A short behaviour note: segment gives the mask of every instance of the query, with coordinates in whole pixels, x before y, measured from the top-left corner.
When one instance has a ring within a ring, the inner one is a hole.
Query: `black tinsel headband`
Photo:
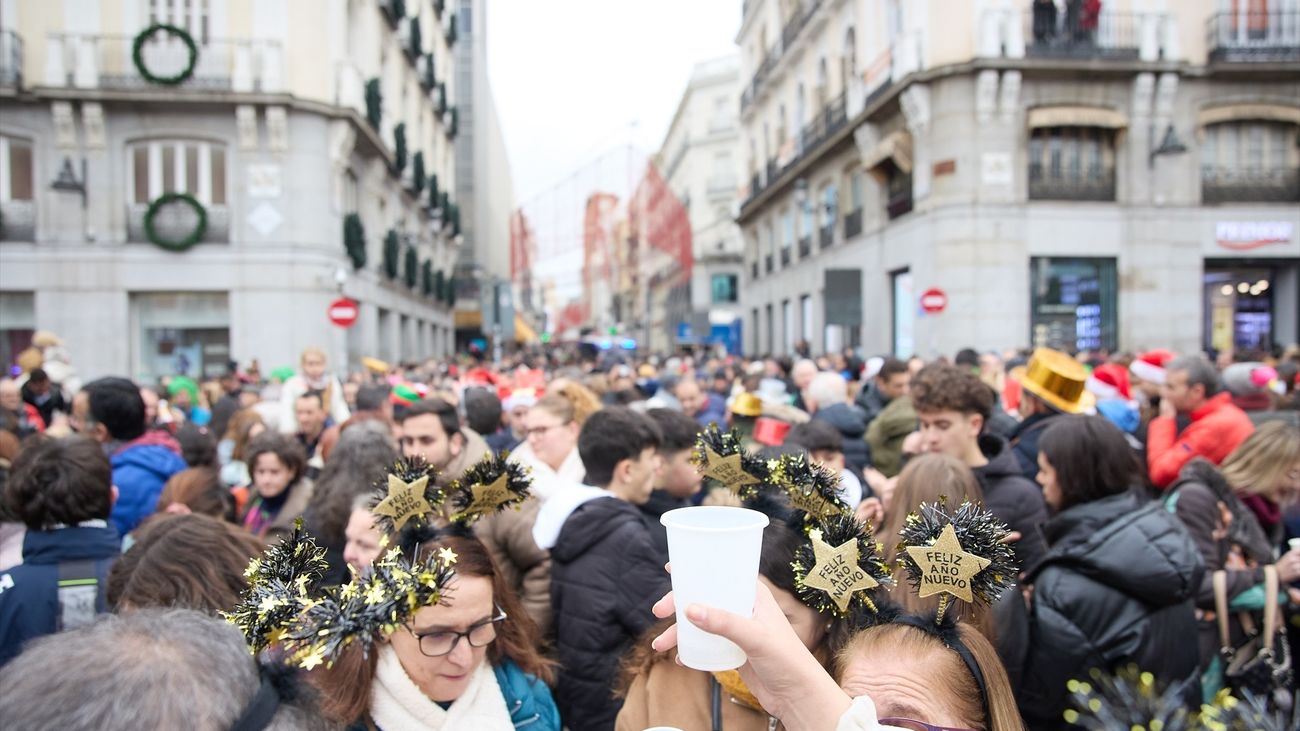
[[[943,618],[951,598],[990,605],[1007,589],[1013,585],[1018,572],[1014,554],[1007,541],[1010,531],[1006,525],[981,506],[966,501],[951,513],[946,508],[946,498],[941,496],[937,503],[922,503],[917,511],[908,514],[900,531],[901,541],[897,549],[897,560],[906,572],[910,583],[921,598],[939,594],[938,620]]]
[[[875,542],[870,527],[845,514],[836,514],[826,519],[814,521],[806,530],[806,539],[796,550],[792,565],[798,598],[808,606],[821,613],[844,619],[865,611],[873,615],[879,613],[879,607],[871,596],[871,592],[894,584],[893,576],[881,557],[882,546]]]
[[[769,467],[764,460],[748,453],[743,447],[739,433],[736,429],[723,432],[714,424],[701,430],[691,457],[692,461],[705,478],[730,490],[743,500],[753,496],[759,486],[770,481]]]
[[[990,707],[986,680],[982,670],[967,646],[961,639],[957,624],[950,615],[945,617],[937,616],[933,618],[910,614],[900,616],[894,619],[894,623],[914,627],[939,640],[949,649],[957,654],[970,673],[978,688],[985,718],[991,725]]]

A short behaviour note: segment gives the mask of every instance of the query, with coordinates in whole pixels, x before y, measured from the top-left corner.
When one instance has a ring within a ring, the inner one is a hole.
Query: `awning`
[[[537,341],[538,337],[535,331],[520,315],[516,314],[514,320],[514,340],[518,343],[532,343]]]
[[[467,329],[477,329],[481,328],[482,320],[482,314],[480,310],[466,310],[458,309],[454,311],[454,326],[456,330]]]
[[[1287,122],[1300,125],[1300,107],[1295,107],[1276,104],[1247,104],[1243,103],[1218,106],[1201,110],[1198,117],[1199,126],[1203,127],[1222,122],[1237,120],[1257,120]]]
[[[887,160],[891,160],[904,173],[910,173],[912,166],[912,139],[908,132],[900,130],[891,133],[881,140],[871,152],[863,160],[863,167],[867,170],[875,169]]]
[[[1116,129],[1127,127],[1127,119],[1122,113],[1108,108],[1081,106],[1054,106],[1038,107],[1028,110],[1028,124],[1030,128],[1071,126],[1076,127],[1098,127]]]

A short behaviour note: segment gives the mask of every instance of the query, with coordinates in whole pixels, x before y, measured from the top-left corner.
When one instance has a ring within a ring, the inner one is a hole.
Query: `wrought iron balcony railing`
[[[144,77],[133,61],[134,36],[55,33],[48,38],[45,84],[49,86],[108,89],[151,89],[177,93],[201,91],[222,91],[272,93],[283,91],[284,61],[280,44],[272,40],[234,39],[212,39],[198,44],[192,73],[185,81],[173,86],[158,86]],[[179,39],[160,32],[143,45],[142,60],[153,75],[161,77],[175,76],[192,62],[189,47]]]
[[[1115,175],[1114,170],[1105,170],[1095,173],[1081,172],[1073,174],[1050,174],[1040,166],[1031,165],[1029,173],[1028,190],[1028,198],[1034,200],[1114,201],[1116,194]]]
[[[1300,202],[1300,169],[1275,168],[1258,170],[1227,168],[1202,168],[1202,199],[1204,203],[1225,203],[1244,202],[1285,203]]]
[[[862,232],[863,224],[863,212],[860,208],[849,213],[844,216],[844,237],[846,241],[851,239],[858,235]]]
[[[1053,5],[1042,5],[1028,11],[1024,14],[1026,46],[1025,51],[1029,57],[1134,59],[1139,58],[1141,17],[1130,13],[1107,13],[1091,16],[1081,10],[1060,12]],[[1083,2],[1068,7],[1083,6]]]
[[[1300,60],[1300,11],[1284,11],[1276,10],[1264,12],[1225,12],[1211,15],[1206,25],[1207,47],[1210,60],[1226,62],[1283,62]]]

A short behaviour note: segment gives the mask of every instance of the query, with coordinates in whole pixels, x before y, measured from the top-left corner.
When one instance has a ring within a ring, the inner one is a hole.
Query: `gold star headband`
[[[766,482],[769,477],[767,464],[761,459],[746,453],[742,446],[738,430],[723,432],[715,425],[710,425],[699,433],[691,460],[704,476],[730,490],[742,499],[751,497],[758,486]]]
[[[870,593],[874,590],[895,584],[890,570],[881,557],[883,547],[874,541],[871,529],[848,514],[836,514],[824,520],[814,521],[807,534],[808,540],[797,549],[792,565],[799,599],[821,613],[845,619],[861,609],[877,614],[878,608]]]
[[[940,595],[937,619],[941,622],[951,597],[970,603],[992,604],[1006,589],[1013,585],[1018,574],[1014,553],[1006,541],[1010,531],[1005,524],[979,505],[964,501],[955,512],[948,512],[943,498],[937,503],[922,503],[918,511],[908,515],[900,532],[902,540],[898,547],[897,560],[907,574],[909,581],[920,597]]]

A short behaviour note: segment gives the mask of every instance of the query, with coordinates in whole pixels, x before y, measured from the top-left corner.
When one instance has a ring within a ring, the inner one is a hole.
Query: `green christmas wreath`
[[[384,239],[382,267],[384,272],[389,279],[396,279],[398,275],[398,264],[400,244],[398,235],[395,230],[389,229]]]
[[[207,224],[207,211],[193,196],[183,193],[166,193],[151,202],[143,219],[146,237],[149,241],[163,248],[175,251],[184,251],[200,241],[206,232]],[[197,224],[190,234],[181,239],[171,240],[162,237],[157,231],[154,224],[155,217],[162,207],[175,202],[185,203],[192,207],[197,217]]]
[[[367,257],[364,227],[358,214],[352,213],[344,217],[343,233],[345,250],[355,269],[362,269],[365,265]]]
[[[406,286],[410,289],[415,289],[418,282],[418,256],[414,248],[408,245],[405,250],[404,273],[404,279]]]
[[[168,86],[176,86],[186,81],[193,75],[199,56],[199,49],[192,36],[186,31],[178,26],[166,24],[153,24],[137,34],[133,42],[132,57],[135,67],[142,77],[151,83]],[[189,56],[188,65],[177,74],[172,76],[157,76],[150,71],[144,62],[143,54],[145,43],[158,32],[164,32],[179,39],[186,45]]]

